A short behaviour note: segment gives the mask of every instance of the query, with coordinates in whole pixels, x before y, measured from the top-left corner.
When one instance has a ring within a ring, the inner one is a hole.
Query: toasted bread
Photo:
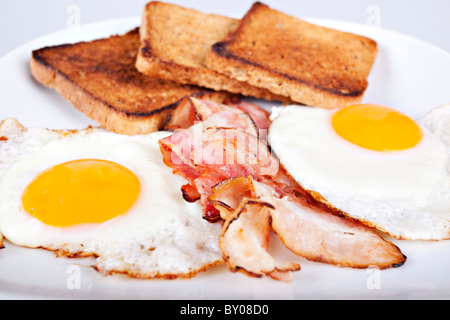
[[[192,96],[222,102],[231,95],[224,92],[216,92],[195,86],[181,85],[170,81],[166,81],[143,75],[136,70],[135,65],[136,57],[140,44],[138,27],[123,35],[115,35],[108,38],[85,42],[43,48],[33,51],[30,64],[32,74],[36,80],[46,86],[56,89],[62,97],[69,101],[79,110],[96,121],[102,126],[114,132],[125,134],[143,134],[158,130],[162,127],[168,112],[176,103],[185,96]]]
[[[172,4],[155,1],[147,4],[143,10],[142,23],[140,28],[141,44],[136,64],[137,69],[144,74],[174,81],[183,84],[192,84],[216,90],[222,90],[238,94],[269,100],[278,100],[289,101],[284,97],[276,95],[265,89],[252,86],[247,83],[230,78],[206,67],[203,62],[212,45],[223,38],[238,26],[239,20],[223,16],[204,13]]]
[[[367,79],[377,54],[377,43],[371,39],[361,36],[315,25],[272,9],[264,4],[256,2],[242,19],[238,27],[221,41],[214,44],[205,60],[206,66],[223,74],[269,90],[280,95],[288,96],[293,100],[303,104],[326,108],[336,108],[360,102],[368,85]]]

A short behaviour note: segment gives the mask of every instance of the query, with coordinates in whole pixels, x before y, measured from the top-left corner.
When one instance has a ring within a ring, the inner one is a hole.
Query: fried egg
[[[14,119],[7,119],[0,126],[0,232],[10,242],[16,245],[34,248],[44,248],[68,257],[95,257],[95,268],[103,274],[123,273],[138,278],[163,278],[190,277],[207,268],[222,262],[222,255],[218,246],[220,226],[202,220],[202,209],[198,203],[189,203],[183,200],[180,188],[185,182],[163,163],[158,141],[170,133],[158,132],[146,135],[128,136],[116,134],[100,128],[92,128],[76,131],[56,131],[23,127]]]
[[[364,104],[336,110],[328,110],[310,107],[290,106],[283,108],[274,108],[272,115],[273,122],[269,130],[268,140],[270,145],[282,164],[294,179],[317,199],[351,217],[376,228],[398,239],[433,240],[449,239],[450,235],[450,125],[450,104],[437,108],[421,119],[417,121],[398,111],[384,106]]]

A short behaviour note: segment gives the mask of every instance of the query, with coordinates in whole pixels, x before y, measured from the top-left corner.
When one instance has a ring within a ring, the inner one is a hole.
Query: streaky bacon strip
[[[272,185],[279,193],[296,195],[310,202],[317,202],[288,175],[267,147],[265,139],[271,122],[270,113],[257,105],[243,101],[230,101],[225,105],[209,101],[186,97],[180,101],[175,109],[170,113],[165,127],[167,130],[186,129],[190,130],[180,130],[170,137],[170,143],[165,139],[164,144],[171,149],[173,157],[181,157],[176,164],[172,162],[169,166],[178,168],[179,172],[187,170],[187,168],[179,169],[188,163],[196,171],[200,172],[205,169],[201,165],[208,165],[218,171],[224,173],[229,177],[252,175],[254,179],[263,180]],[[222,158],[224,154],[236,156],[240,160],[232,162]],[[240,149],[235,146],[229,135],[235,135],[234,141],[246,142]],[[192,158],[202,160],[209,159],[208,163],[192,163]],[[195,141],[195,132],[202,138],[201,147]],[[191,173],[183,176],[189,181],[195,179]],[[262,167],[270,170],[268,179],[266,180],[267,172],[260,172]],[[213,156],[206,154],[208,150],[217,151]],[[252,162],[249,161],[252,154],[256,154]],[[235,155],[238,150],[246,152]],[[221,167],[213,164],[227,164]],[[253,166],[244,168],[248,164],[253,164]],[[223,137],[224,131],[229,137]],[[222,135],[215,135],[220,130]],[[246,162],[245,157],[250,158]],[[239,166],[240,172],[236,172]],[[261,174],[253,174],[254,171]]]
[[[209,221],[224,220],[228,230],[231,224],[243,232],[253,233],[253,249],[256,242],[260,245],[261,270],[256,265],[245,263],[236,251],[237,257],[229,250],[223,248],[224,256],[230,261],[229,266],[234,270],[238,267],[247,270],[249,274],[263,274],[286,280],[293,265],[286,267],[284,272],[282,267],[266,268],[263,263],[276,267],[276,262],[266,256],[264,241],[254,241],[265,237],[254,234],[255,230],[266,231],[256,228],[250,223],[238,224],[239,215],[236,210],[243,207],[242,198],[246,199],[248,208],[244,210],[257,211],[255,205],[249,200],[260,200],[272,206],[273,210],[264,209],[271,222],[271,227],[278,235],[287,248],[308,259],[337,265],[361,268],[372,264],[382,268],[401,266],[406,258],[395,245],[386,241],[370,228],[356,221],[339,216],[329,208],[316,200],[305,190],[286,172],[261,136],[255,124],[262,121],[255,121],[240,109],[192,99],[179,105],[184,109],[171,115],[171,125],[177,128],[171,136],[160,140],[161,151],[166,164],[188,180],[189,184],[182,189],[189,194],[191,199],[200,199],[204,211],[202,216]],[[222,239],[223,247],[235,248],[238,243],[229,246],[228,242],[237,237],[227,237],[224,232]],[[219,186],[228,191],[225,198],[223,193],[218,193]],[[239,177],[249,179],[246,186],[242,181],[235,181]],[[256,107],[245,107],[256,115]],[[223,188],[227,183],[234,187]],[[264,214],[260,222],[265,221]],[[241,241],[240,245],[247,245]]]
[[[204,218],[210,221],[215,221],[220,218],[218,210],[212,210],[212,206],[207,206],[211,192],[211,187],[218,183],[231,177],[242,176],[251,176],[258,180],[268,180],[264,177],[276,174],[279,163],[271,154],[266,145],[253,135],[237,129],[217,128],[209,128],[202,131],[207,139],[194,147],[192,136],[189,132],[195,131],[195,127],[204,123],[193,125],[190,129],[176,131],[172,136],[162,139],[160,143],[165,163],[188,180],[196,188],[204,205]],[[178,139],[178,136],[183,136],[183,139]],[[188,140],[188,145],[184,142]],[[213,116],[206,121],[215,117]]]
[[[179,174],[189,181],[190,186],[185,186],[182,190],[184,196],[194,199],[194,195],[200,194],[200,200],[203,206],[203,217],[210,221],[217,221],[220,217],[219,211],[209,204],[208,197],[211,193],[212,186],[232,176],[251,174],[256,169],[262,169],[261,160],[253,156],[253,168],[247,165],[247,159],[249,155],[257,155],[262,151],[268,153],[268,147],[258,139],[259,131],[250,115],[230,106],[222,105],[209,101],[192,98],[184,98],[170,114],[166,123],[167,130],[175,130],[172,135],[159,141],[164,163],[174,169],[174,173]],[[278,161],[273,161],[267,165],[278,165]],[[258,107],[255,105],[252,110],[255,115]],[[261,119],[261,113],[253,117]],[[236,152],[238,149],[245,152]],[[239,149],[235,147],[240,144]]]
[[[184,199],[189,202],[200,200],[203,210],[203,218],[211,222],[217,221],[220,217],[220,212],[209,202],[208,197],[211,193],[211,188],[225,179],[225,177],[209,169],[189,164],[185,164],[177,154],[175,150],[179,150],[176,145],[172,145],[170,140],[162,139],[159,143],[163,158],[164,163],[169,167],[173,169],[173,173],[184,177],[189,183],[182,186],[181,190]]]

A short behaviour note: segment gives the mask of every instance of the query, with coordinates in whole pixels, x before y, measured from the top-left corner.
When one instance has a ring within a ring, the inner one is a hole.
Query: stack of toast
[[[147,4],[143,10],[141,26],[127,33],[93,41],[43,48],[32,52],[31,71],[36,80],[48,87],[54,88],[78,109],[111,131],[124,134],[143,134],[161,129],[169,111],[185,96],[193,96],[222,103],[241,97],[251,97],[290,104],[295,103],[324,108],[337,108],[360,102],[368,84],[367,79],[377,54],[377,43],[368,38],[315,25],[287,15],[258,2],[240,19],[205,13],[172,4],[154,1]]]

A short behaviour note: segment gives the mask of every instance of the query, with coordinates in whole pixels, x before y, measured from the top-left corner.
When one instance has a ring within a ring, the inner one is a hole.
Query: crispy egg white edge
[[[157,141],[170,133],[162,132],[139,136],[123,136],[98,128],[94,128],[65,135],[54,131],[35,129],[24,130],[21,134],[10,134],[7,142],[0,144],[0,177],[2,181],[0,191],[0,229],[7,239],[16,244],[31,247],[44,247],[54,250],[60,249],[70,252],[93,252],[101,257],[97,260],[105,270],[135,268],[135,272],[179,273],[222,261],[222,256],[218,244],[221,225],[208,223],[201,216],[201,206],[197,203],[187,203],[181,198],[180,186],[185,183],[181,177],[176,176],[163,162]],[[99,158],[116,162],[136,173],[141,182],[141,195],[128,213],[101,224],[88,224],[64,228],[57,228],[45,225],[22,210],[20,199],[23,189],[37,173],[58,163],[73,160],[77,158]],[[131,154],[145,157],[145,161],[139,164],[135,159],[130,160]],[[103,148],[107,145],[114,146],[115,150],[104,155]],[[85,143],[94,137],[103,145]],[[147,199],[144,194],[150,194],[150,204]],[[9,226],[15,221],[16,227]],[[52,158],[53,153],[59,155]],[[125,222],[128,227],[123,229]]]
[[[364,149],[354,145],[337,136],[329,122],[331,112],[310,107],[289,106],[274,109],[271,117],[273,122],[268,135],[269,143],[285,168],[297,182],[307,189],[319,193],[333,206],[347,213],[348,216],[367,222],[395,237],[407,239],[445,239],[449,237],[450,223],[450,202],[449,145],[444,144],[450,139],[445,140],[439,135],[433,134],[428,125],[423,127],[426,138],[414,148],[405,152],[386,154]],[[332,136],[332,143],[327,144],[321,153],[311,153],[318,141],[324,141],[324,136],[312,137],[301,130],[313,130],[321,126],[323,134]],[[305,124],[297,119],[293,110],[300,110],[311,113],[320,113],[323,123],[326,119],[328,124],[313,123]],[[389,180],[390,174],[400,174],[401,178],[390,188],[384,189],[381,183]],[[334,168],[330,166],[323,171],[321,164],[339,161],[339,156],[342,164],[347,160],[349,165],[343,168]],[[374,170],[374,165],[395,163],[389,170],[382,172]],[[432,119],[440,119],[444,113],[448,115],[450,106],[440,108],[439,115],[436,109]],[[375,179],[371,183],[364,185],[367,177],[363,171],[364,167],[370,168],[369,175]],[[412,180],[409,176],[411,167],[420,171]],[[344,168],[347,174],[352,175],[352,179],[347,179],[346,175],[335,174]],[[293,156],[292,151],[300,146],[309,152],[296,151]],[[355,162],[351,161],[355,159],[368,162],[370,166]],[[433,123],[429,115],[426,122]],[[433,165],[427,165],[427,161],[434,161]],[[375,180],[380,187],[374,189]],[[421,163],[425,167],[418,167]],[[331,175],[333,180],[327,179]],[[304,132],[306,137],[300,134]],[[404,165],[410,163],[410,167]]]

